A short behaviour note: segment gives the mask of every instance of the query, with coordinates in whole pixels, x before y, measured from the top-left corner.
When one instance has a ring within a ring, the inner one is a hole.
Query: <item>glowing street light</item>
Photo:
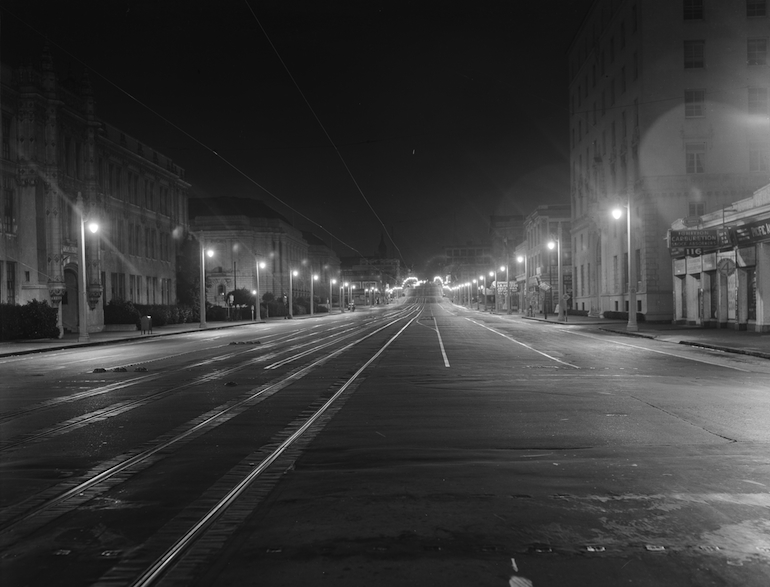
[[[333,309],[333,301],[334,285],[336,285],[337,281],[337,280],[332,278],[331,280],[330,278],[329,300],[329,313],[331,313]]]
[[[259,268],[264,269],[266,265],[264,262],[256,261],[255,265],[256,267],[256,290],[253,292],[255,296],[255,302],[256,316],[258,321],[261,320],[261,313],[259,297],[260,286],[259,277]]]
[[[310,315],[312,316],[314,312],[313,310],[314,282],[314,281],[318,280],[318,275],[314,273],[311,277],[310,284]]]
[[[294,270],[290,270],[289,275],[290,280],[289,281],[289,312],[288,317],[291,318],[293,317],[293,277],[296,277],[298,275],[298,271]]]
[[[616,220],[620,219],[623,214],[623,208],[626,208],[627,230],[628,280],[629,296],[628,294],[629,301],[627,331],[638,331],[637,316],[636,285],[636,260],[635,255],[632,249],[631,218],[630,199],[628,203],[622,207],[618,207],[612,210],[612,215]]]
[[[558,224],[558,236],[548,243],[548,248],[552,250],[556,247],[557,251],[557,265],[558,277],[557,281],[558,285],[557,302],[559,310],[557,318],[558,321],[566,321],[566,314],[565,299],[563,299],[563,280],[562,269],[561,246],[561,221]]]
[[[521,297],[521,307],[520,311],[524,311],[527,305],[528,286],[527,263],[527,259],[526,255],[519,255],[516,262],[524,264],[524,285]]]
[[[79,261],[79,279],[80,283],[79,294],[79,315],[78,338],[78,342],[89,342],[90,338],[88,333],[87,320],[87,311],[86,306],[88,302],[87,293],[86,263],[85,246],[85,238],[86,216],[84,212],[84,205],[82,195],[78,191],[77,200],[77,206],[80,219],[80,229],[78,233]],[[98,231],[99,225],[93,220],[87,223],[89,230],[93,235]]]

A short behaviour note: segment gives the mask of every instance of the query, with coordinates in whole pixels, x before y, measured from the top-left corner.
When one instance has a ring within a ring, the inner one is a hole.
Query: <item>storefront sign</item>
[[[670,230],[668,240],[669,248],[684,248],[688,249],[705,248],[717,248],[721,246],[728,246],[730,242],[729,232],[727,228],[718,228],[714,229],[684,230]]]
[[[770,240],[770,220],[764,220],[733,227],[733,231],[735,236],[736,244],[740,246]]]

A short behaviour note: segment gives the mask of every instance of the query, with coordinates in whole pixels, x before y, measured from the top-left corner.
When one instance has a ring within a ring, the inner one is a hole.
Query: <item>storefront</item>
[[[669,246],[672,256],[675,323],[697,325],[709,328],[729,328],[759,332],[770,332],[770,184],[757,191],[751,198],[736,202],[729,207],[700,217],[695,222],[680,220],[673,224],[669,233]]]

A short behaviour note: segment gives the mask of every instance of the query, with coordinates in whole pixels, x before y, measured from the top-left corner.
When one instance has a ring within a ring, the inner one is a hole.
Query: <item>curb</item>
[[[209,327],[203,329],[199,328],[172,332],[146,334],[130,338],[117,338],[99,341],[95,341],[84,343],[80,342],[76,342],[36,349],[2,352],[0,350],[0,358],[19,356],[71,349],[72,348],[83,348],[95,346],[101,346],[118,343],[132,343],[147,340],[150,338],[157,338],[204,331],[225,329],[254,324],[262,324],[266,321],[225,325],[221,326]]]

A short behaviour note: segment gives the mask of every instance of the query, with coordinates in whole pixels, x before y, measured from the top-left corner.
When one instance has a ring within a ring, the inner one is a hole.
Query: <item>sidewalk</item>
[[[766,359],[770,359],[770,333],[761,333],[742,331],[731,329],[708,329],[695,326],[668,324],[650,324],[642,322],[638,323],[638,332],[630,332],[626,330],[627,321],[594,317],[570,315],[567,322],[559,322],[554,314],[547,319],[540,316],[529,317],[519,314],[492,313],[507,318],[534,321],[544,324],[576,327],[593,328],[627,336],[640,337],[668,342],[713,349],[731,353],[742,354]]]
[[[41,339],[0,342],[0,357],[23,355],[59,350],[76,347],[95,346],[119,342],[137,341],[192,332],[216,330],[238,327],[251,327],[257,332],[260,325],[274,321],[284,321],[283,317],[264,319],[260,322],[250,321],[214,322],[207,322],[205,330],[200,328],[200,322],[169,325],[154,328],[152,333],[143,334],[140,330],[116,331],[106,331],[95,333],[89,333],[90,342],[79,342],[77,333],[68,333],[59,339]],[[308,315],[295,315],[292,320],[312,318]],[[313,317],[327,316],[327,313],[317,313]],[[334,314],[339,312],[335,309]]]
[[[518,314],[493,314],[506,319],[535,321],[546,327],[550,325],[558,326],[592,328],[629,336],[643,337],[662,341],[701,347],[770,359],[770,335],[729,329],[709,329],[679,325],[638,323],[638,332],[626,332],[626,321],[579,316],[569,316],[569,322],[557,322],[555,315],[545,319],[541,316],[529,317]],[[47,339],[0,342],[0,357],[30,354],[64,349],[74,347],[103,345],[117,342],[136,341],[191,332],[201,331],[200,323],[186,323],[155,328],[152,334],[143,334],[139,331],[107,332],[91,333],[89,343],[78,342],[78,334],[66,334],[62,339]],[[257,333],[260,325],[267,322],[244,321],[238,322],[207,322],[206,331],[237,327],[252,327]],[[307,319],[310,315],[301,315],[293,319]],[[283,320],[282,318],[271,318],[266,321]],[[315,314],[315,317],[329,315],[325,314]]]

